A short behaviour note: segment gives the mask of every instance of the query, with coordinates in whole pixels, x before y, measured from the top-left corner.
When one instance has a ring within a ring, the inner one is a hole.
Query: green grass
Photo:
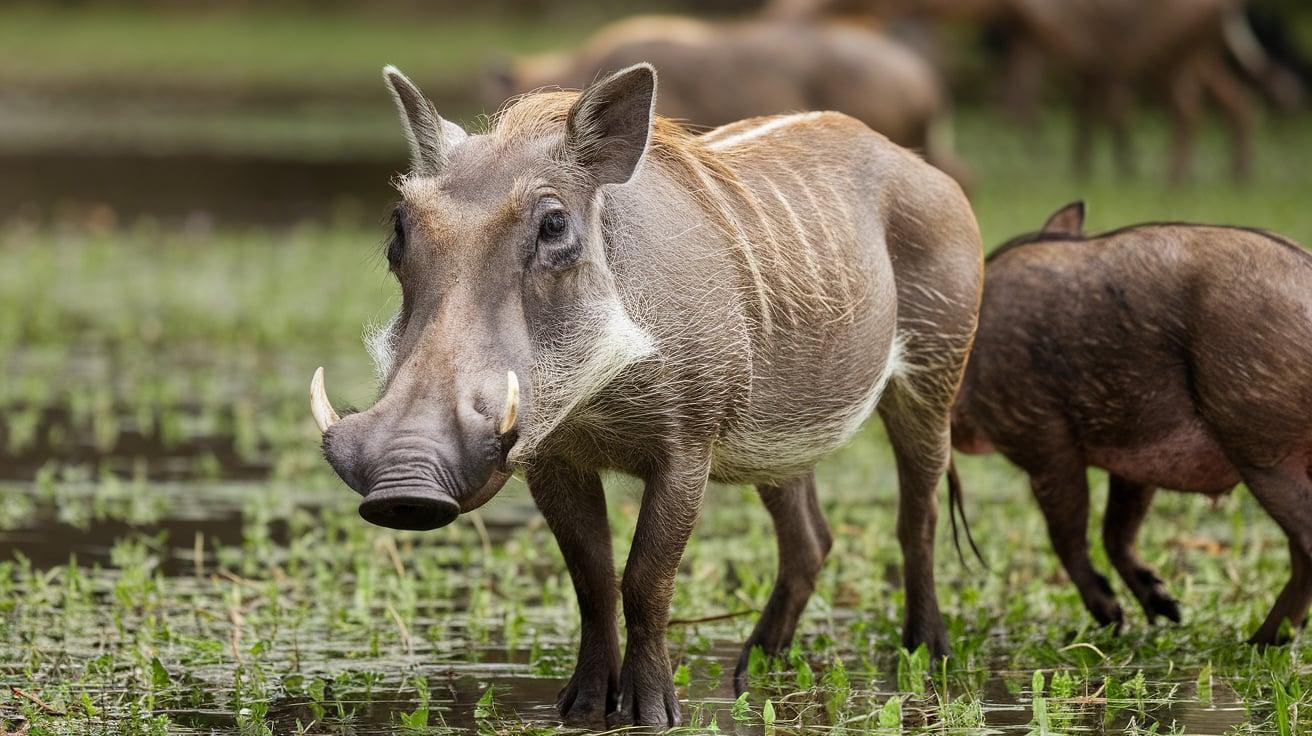
[[[122,9],[102,4],[70,11],[51,4],[16,3],[0,11],[0,78],[32,86],[68,84],[90,91],[103,84],[141,89],[233,92],[262,90],[302,94],[308,91],[354,94],[374,88],[381,66],[390,62],[436,84],[463,83],[489,59],[510,54],[568,45],[583,37],[615,11],[540,18],[492,16],[475,12],[453,17],[357,12],[306,12],[302,9],[255,6],[243,12]]]
[[[366,525],[355,514],[356,499],[322,463],[304,399],[311,370],[325,364],[335,400],[367,406],[375,388],[359,337],[363,324],[386,317],[397,301],[377,248],[382,232],[343,224],[193,235],[142,223],[102,234],[71,224],[39,229],[15,225],[0,230],[0,458],[40,458],[39,471],[0,481],[0,681],[0,703],[0,727],[32,723],[30,734],[240,731],[244,733],[543,732],[554,724],[548,706],[573,664],[577,620],[569,580],[548,532],[516,480],[487,509],[433,534],[396,533]],[[968,571],[952,555],[946,532],[938,545],[938,586],[956,655],[944,671],[898,646],[903,596],[894,534],[895,476],[883,432],[874,424],[820,468],[821,497],[837,541],[792,653],[777,661],[757,660],[748,698],[734,701],[728,675],[753,615],[672,627],[670,642],[689,729],[765,733],[1066,733],[1079,728],[1152,733],[1307,733],[1312,679],[1303,644],[1262,653],[1240,643],[1260,621],[1289,572],[1284,537],[1243,490],[1214,510],[1200,497],[1163,493],[1146,523],[1141,551],[1183,603],[1185,625],[1149,627],[1117,581],[1129,626],[1119,637],[1094,627],[1056,561],[1022,475],[997,458],[959,458],[975,532],[993,569]],[[980,175],[973,201],[988,246],[1037,226],[1066,200],[1086,198],[1094,230],[1149,219],[1187,219],[1267,227],[1312,244],[1309,119],[1267,121],[1259,152],[1258,178],[1246,187],[1227,183],[1217,131],[1208,131],[1196,184],[1176,190],[1162,186],[1162,160],[1146,159],[1140,176],[1125,182],[1101,172],[1083,184],[1068,176],[1063,125],[1026,135],[979,113],[962,116],[960,144]],[[681,571],[672,617],[681,621],[751,611],[762,606],[773,578],[775,554],[767,515],[747,488],[713,488]],[[636,514],[637,486],[618,477],[610,484],[617,555],[625,554]],[[1167,133],[1153,122],[1144,127],[1141,150],[1161,151]],[[265,467],[259,479],[233,480],[233,466]],[[45,411],[68,413],[52,430]],[[1106,498],[1098,476],[1095,510]],[[1110,570],[1096,542],[1095,563]]]
[[[1084,181],[1071,174],[1069,129],[1066,118],[1050,114],[1035,131],[1017,129],[990,113],[966,112],[959,122],[959,148],[980,173],[979,184],[970,195],[988,249],[1021,232],[1037,230],[1048,216],[1066,202],[1084,198],[1088,207],[1086,229],[1095,232],[1138,222],[1168,220],[1263,227],[1287,235],[1306,245],[1312,244],[1312,211],[1305,203],[1312,181],[1312,120],[1305,114],[1289,117],[1266,116],[1256,141],[1255,174],[1251,183],[1235,182],[1230,176],[1226,159],[1228,140],[1217,123],[1205,130],[1196,155],[1193,180],[1177,186],[1167,185],[1166,174],[1170,132],[1163,121],[1145,114],[1134,132],[1140,158],[1136,174],[1127,178],[1114,175],[1107,142],[1100,139],[1094,174]]]

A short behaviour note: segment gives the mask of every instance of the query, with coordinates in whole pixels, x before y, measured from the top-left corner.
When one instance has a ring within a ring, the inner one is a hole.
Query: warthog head
[[[627,183],[643,159],[651,132],[656,76],[643,64],[607,77],[579,95],[560,93],[527,98],[503,114],[490,133],[473,135],[439,116],[413,83],[391,66],[384,70],[410,143],[411,171],[401,180],[386,259],[403,292],[400,313],[368,339],[382,382],[382,395],[369,410],[339,418],[326,397],[320,368],[311,384],[311,407],[322,432],[324,455],[345,483],[364,496],[359,512],[367,521],[392,528],[425,530],[440,527],[489,500],[506,482],[515,463],[529,457],[538,443],[576,406],[596,393],[623,368],[653,351],[652,339],[628,317],[606,258],[602,211],[607,185]]]

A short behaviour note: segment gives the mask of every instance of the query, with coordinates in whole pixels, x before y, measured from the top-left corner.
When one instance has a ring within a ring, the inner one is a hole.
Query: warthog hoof
[[[610,671],[608,667],[580,667],[575,670],[569,682],[559,693],[556,705],[564,721],[569,724],[604,728],[607,715],[615,710],[618,702],[618,674]]]
[[[1135,591],[1150,623],[1155,623],[1156,618],[1160,615],[1177,624],[1181,622],[1181,616],[1178,603],[1167,591],[1163,582],[1151,569],[1142,568],[1137,571],[1137,578],[1142,590]]]
[[[650,661],[641,661],[632,654],[626,658],[621,669],[619,710],[609,718],[611,727],[631,725],[665,730],[681,724],[680,706],[674,688],[668,657],[662,652],[662,657],[650,657]]]
[[[932,659],[937,660],[948,658],[950,651],[950,647],[947,635],[946,627],[941,615],[937,610],[931,614],[913,615],[909,616],[904,627],[903,636],[903,646],[909,651],[915,651],[921,644],[925,645]]]
[[[1082,586],[1081,593],[1085,606],[1101,627],[1113,627],[1115,633],[1119,633],[1124,623],[1124,611],[1116,600],[1109,581],[1105,576],[1097,575],[1094,580],[1096,586]]]

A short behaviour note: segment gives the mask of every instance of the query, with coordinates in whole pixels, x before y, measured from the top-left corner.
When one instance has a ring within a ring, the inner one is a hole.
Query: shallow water
[[[55,506],[38,501],[25,521],[0,532],[0,559],[25,559],[35,574],[56,570],[56,586],[72,556],[94,594],[90,606],[58,604],[78,626],[53,633],[26,628],[21,603],[16,632],[57,664],[39,666],[36,683],[16,674],[18,661],[0,662],[0,678],[30,687],[62,672],[98,702],[130,701],[140,687],[130,665],[120,674],[97,678],[88,665],[122,627],[111,619],[160,617],[176,630],[151,648],[172,679],[155,698],[154,714],[166,714],[176,731],[201,733],[250,725],[238,704],[242,676],[266,680],[263,722],[280,734],[314,722],[339,734],[395,733],[400,716],[421,706],[413,679],[425,677],[432,723],[479,732],[550,725],[557,719],[551,706],[572,665],[576,619],[568,590],[540,595],[530,589],[537,582],[561,582],[554,575],[523,577],[534,569],[533,550],[510,551],[527,567],[512,579],[519,592],[497,591],[502,579],[492,569],[463,568],[455,561],[471,559],[465,545],[502,548],[545,537],[523,495],[493,505],[479,520],[487,534],[461,529],[461,541],[402,542],[402,560],[411,543],[437,544],[443,563],[429,573],[452,577],[448,598],[415,601],[404,617],[409,636],[378,644],[379,629],[395,630],[399,615],[370,601],[342,605],[342,617],[376,617],[372,624],[323,618],[306,610],[320,605],[312,599],[278,605],[291,630],[276,633],[265,650],[251,654],[251,639],[268,636],[246,621],[233,629],[222,619],[266,596],[350,595],[358,580],[323,586],[293,584],[288,576],[311,577],[310,569],[291,572],[298,554],[308,563],[316,554],[288,550],[324,514],[334,534],[364,522],[351,518],[350,496],[325,496],[279,488],[278,512],[252,511],[251,499],[273,489],[258,482],[151,483],[147,490],[163,499],[161,516],[148,523],[128,523],[110,514],[79,523],[60,522]],[[1221,735],[1251,722],[1242,698],[1224,683],[1216,681],[1207,705],[1196,701],[1197,670],[1164,671],[1159,663],[1145,674],[1147,695],[1135,702],[1107,702],[1093,677],[1082,694],[1044,701],[1051,733],[1105,733],[1160,723],[1161,732]],[[980,713],[968,726],[946,714],[932,686],[928,695],[907,695],[901,711],[904,726],[954,732],[1030,733],[1036,726],[1029,670],[996,656],[949,676],[948,701],[968,690]],[[763,733],[759,717],[735,722],[730,678],[747,618],[674,627],[671,638],[675,658],[690,667],[690,676],[680,692],[685,716],[736,733]],[[898,695],[898,661],[876,651],[872,670],[841,636],[866,614],[841,607],[825,607],[820,629],[836,641],[806,655],[809,662],[840,656],[852,674],[849,701],[881,704]],[[792,667],[785,667],[753,684],[756,709],[769,696],[778,714],[774,732],[808,733],[838,728],[825,712],[826,690],[797,691]],[[153,582],[144,607],[98,603],[130,574],[124,565],[143,567]],[[479,592],[508,599],[534,637],[507,636],[505,609],[474,618]],[[1139,668],[1109,665],[1097,673],[1129,680]],[[846,728],[860,730],[870,725],[860,710],[846,718]],[[1006,652],[1008,631],[991,633],[991,646]],[[379,543],[341,542],[356,554]],[[135,556],[122,553],[124,539],[142,547]],[[242,631],[240,645],[225,640],[224,631]],[[323,693],[310,696],[306,687],[319,677]],[[418,634],[431,626],[442,629],[433,639]],[[817,635],[804,619],[803,638]],[[479,703],[491,687],[494,704]],[[101,715],[125,717],[108,706]],[[191,620],[204,613],[216,621]]]
[[[266,155],[215,155],[196,153],[173,153],[158,156],[109,152],[78,156],[62,152],[4,152],[0,154],[0,170],[7,172],[0,180],[0,222],[16,217],[45,222],[61,219],[81,219],[101,228],[132,222],[143,216],[167,223],[178,223],[192,229],[278,225],[334,219],[368,224],[382,222],[385,205],[396,197],[389,183],[404,162],[387,159],[340,160]]]

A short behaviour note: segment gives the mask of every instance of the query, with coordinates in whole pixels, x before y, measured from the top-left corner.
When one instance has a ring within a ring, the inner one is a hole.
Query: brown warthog
[[[1123,617],[1108,581],[1093,568],[1087,553],[1088,490],[1085,467],[1096,466],[1111,474],[1103,537],[1108,557],[1151,621],[1160,615],[1179,622],[1179,608],[1158,577],[1134,552],[1135,537],[1157,487],[1214,495],[1226,493],[1241,480],[1288,535],[1293,576],[1251,641],[1273,643],[1284,620],[1301,625],[1312,599],[1312,306],[1312,255],[1287,239],[1259,230],[1184,224],[1143,224],[1095,236],[1082,235],[1083,205],[1077,202],[1057,212],[1039,233],[1014,239],[989,257],[977,343],[953,415],[953,446],[965,452],[999,451],[1028,473],[1056,551],[1090,612],[1100,623],[1121,625]]]
[[[1132,149],[1130,116],[1136,90],[1146,87],[1167,106],[1173,122],[1170,176],[1177,181],[1188,177],[1192,167],[1192,151],[1205,93],[1217,101],[1231,131],[1233,176],[1244,179],[1250,173],[1252,114],[1247,85],[1227,66],[1226,47],[1236,29],[1246,29],[1241,0],[1036,0],[1005,0],[1014,28],[1020,32],[1011,62],[1013,74],[1035,86],[1043,75],[1036,63],[1069,72],[1076,80],[1073,98],[1074,126],[1074,165],[1080,174],[1090,169],[1095,125],[1105,124],[1111,133],[1119,168],[1130,173],[1137,158]],[[1020,84],[1015,94],[1037,100],[1037,88],[1022,91]]]
[[[577,668],[557,703],[567,719],[594,722],[613,711],[620,721],[664,727],[680,721],[665,638],[677,566],[700,510],[707,480],[755,484],[775,523],[781,553],[777,584],[746,647],[787,648],[831,541],[816,500],[813,467],[822,456],[847,441],[876,407],[888,428],[898,467],[907,606],[904,641],[946,654],[946,634],[935,595],[932,558],[937,482],[949,463],[949,413],[974,333],[982,271],[979,230],[958,184],[852,118],[831,112],[742,121],[698,137],[654,114],[655,71],[639,64],[577,92],[525,96],[501,113],[488,133],[471,135],[439,117],[411,82],[390,67],[386,72],[411,141],[411,172],[402,180],[388,260],[403,294],[401,313],[372,341],[384,380],[381,397],[365,412],[336,418],[317,374],[310,394],[326,457],[346,483],[365,497],[359,511],[368,521],[396,528],[433,529],[488,501],[518,465],[561,548],[578,596],[583,626]],[[605,500],[598,471],[610,467],[642,478],[646,484],[628,562],[617,591]],[[628,646],[622,664],[616,627],[617,592],[622,594]]]
[[[1216,101],[1231,131],[1233,171],[1241,178],[1250,172],[1253,117],[1248,86],[1231,68],[1226,56],[1233,56],[1246,75],[1284,108],[1297,107],[1304,93],[1298,77],[1266,53],[1244,15],[1247,0],[939,0],[770,0],[762,11],[771,18],[795,20],[839,16],[879,23],[903,33],[930,20],[987,24],[996,40],[1006,40],[1006,70],[1000,79],[1007,109],[1027,124],[1035,123],[1044,80],[1050,71],[1070,77],[1074,131],[1073,162],[1079,174],[1089,171],[1096,130],[1105,126],[1111,137],[1120,172],[1131,173],[1137,160],[1132,146],[1133,106],[1140,100],[1163,106],[1172,119],[1171,176],[1179,181],[1191,173],[1193,144],[1203,110],[1204,95]],[[935,35],[923,26],[914,36]]]
[[[716,22],[669,16],[639,16],[605,26],[573,54],[552,53],[527,57],[492,75],[488,98],[495,104],[511,95],[554,86],[582,87],[604,72],[641,62],[652,62],[663,76],[658,113],[699,126],[718,126],[750,117],[807,110],[835,110],[852,116],[901,145],[922,150],[928,161],[960,179],[966,176],[965,166],[954,155],[949,95],[935,68],[906,45],[874,30],[845,23],[773,22],[755,20]]]

